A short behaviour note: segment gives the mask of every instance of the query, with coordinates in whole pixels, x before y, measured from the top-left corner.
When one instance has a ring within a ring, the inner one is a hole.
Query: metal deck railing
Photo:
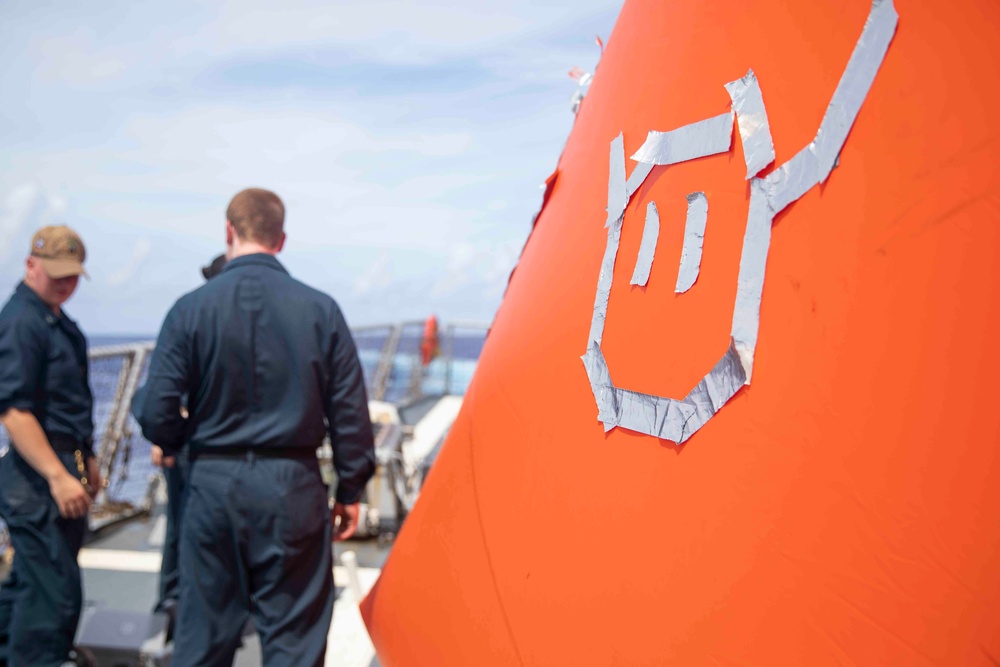
[[[90,524],[93,529],[99,529],[150,510],[161,473],[150,461],[151,443],[144,439],[130,411],[132,397],[145,381],[154,342],[144,342],[89,349],[91,386],[94,396],[95,450],[106,487],[98,496],[90,511]],[[441,327],[439,356],[426,366],[422,365],[420,351],[424,322],[402,322],[393,324],[359,327],[352,330],[364,371],[369,398],[399,404],[411,402],[425,395],[464,395],[486,338],[487,325],[479,323],[453,323]],[[0,555],[9,545],[4,524],[0,520]],[[9,441],[6,431],[0,426],[0,456],[6,451]]]

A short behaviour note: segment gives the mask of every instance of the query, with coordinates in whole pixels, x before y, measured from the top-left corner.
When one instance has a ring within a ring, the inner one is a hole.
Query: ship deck
[[[166,529],[165,505],[161,497],[150,516],[134,518],[96,536],[81,551],[79,560],[83,574],[84,592],[83,621],[89,611],[99,609],[134,612],[150,612],[156,603],[162,547]],[[358,609],[359,600],[355,598],[348,581],[348,571],[341,564],[341,556],[348,551],[355,553],[362,594],[366,594],[376,580],[391,547],[391,542],[384,537],[350,541],[334,544],[336,597],[325,665],[340,667],[378,667],[379,663]],[[235,667],[259,667],[261,663],[261,649],[257,634],[248,628],[234,662]]]

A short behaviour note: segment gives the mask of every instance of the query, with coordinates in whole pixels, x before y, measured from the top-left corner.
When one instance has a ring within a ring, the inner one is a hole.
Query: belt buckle
[[[94,490],[90,484],[85,462],[81,449],[77,449],[73,452],[81,482],[85,490],[92,496],[94,495]]]

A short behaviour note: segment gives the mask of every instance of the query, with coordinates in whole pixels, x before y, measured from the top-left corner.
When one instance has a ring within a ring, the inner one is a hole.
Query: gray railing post
[[[114,405],[104,437],[99,458],[100,470],[103,480],[110,480],[113,464],[121,445],[130,413],[131,401],[136,391],[146,360],[152,349],[151,345],[141,345],[124,352],[127,360],[123,367],[116,393]],[[98,503],[107,500],[105,489],[99,492]],[[124,384],[120,381],[124,376]]]
[[[398,324],[393,326],[384,346],[375,375],[375,377],[372,383],[374,400],[383,400],[386,393],[389,379],[391,375],[392,366],[402,333],[403,326]]]
[[[98,467],[102,480],[109,480],[114,457],[117,447],[113,442],[114,436],[113,424],[117,417],[134,362],[134,352],[124,352],[123,361],[115,387],[115,392],[111,410],[108,420],[108,426],[104,431],[96,454],[98,461]],[[103,502],[106,494],[103,488],[98,492],[97,503]]]
[[[449,396],[451,392],[453,369],[454,350],[455,324],[449,324],[446,330],[447,332],[446,337],[445,371],[444,394]]]

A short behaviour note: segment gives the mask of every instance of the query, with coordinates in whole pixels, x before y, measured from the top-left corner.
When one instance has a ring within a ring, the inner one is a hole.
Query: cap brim
[[[81,262],[73,260],[60,260],[39,258],[46,273],[50,278],[55,279],[65,278],[65,277],[82,275],[89,278]]]

